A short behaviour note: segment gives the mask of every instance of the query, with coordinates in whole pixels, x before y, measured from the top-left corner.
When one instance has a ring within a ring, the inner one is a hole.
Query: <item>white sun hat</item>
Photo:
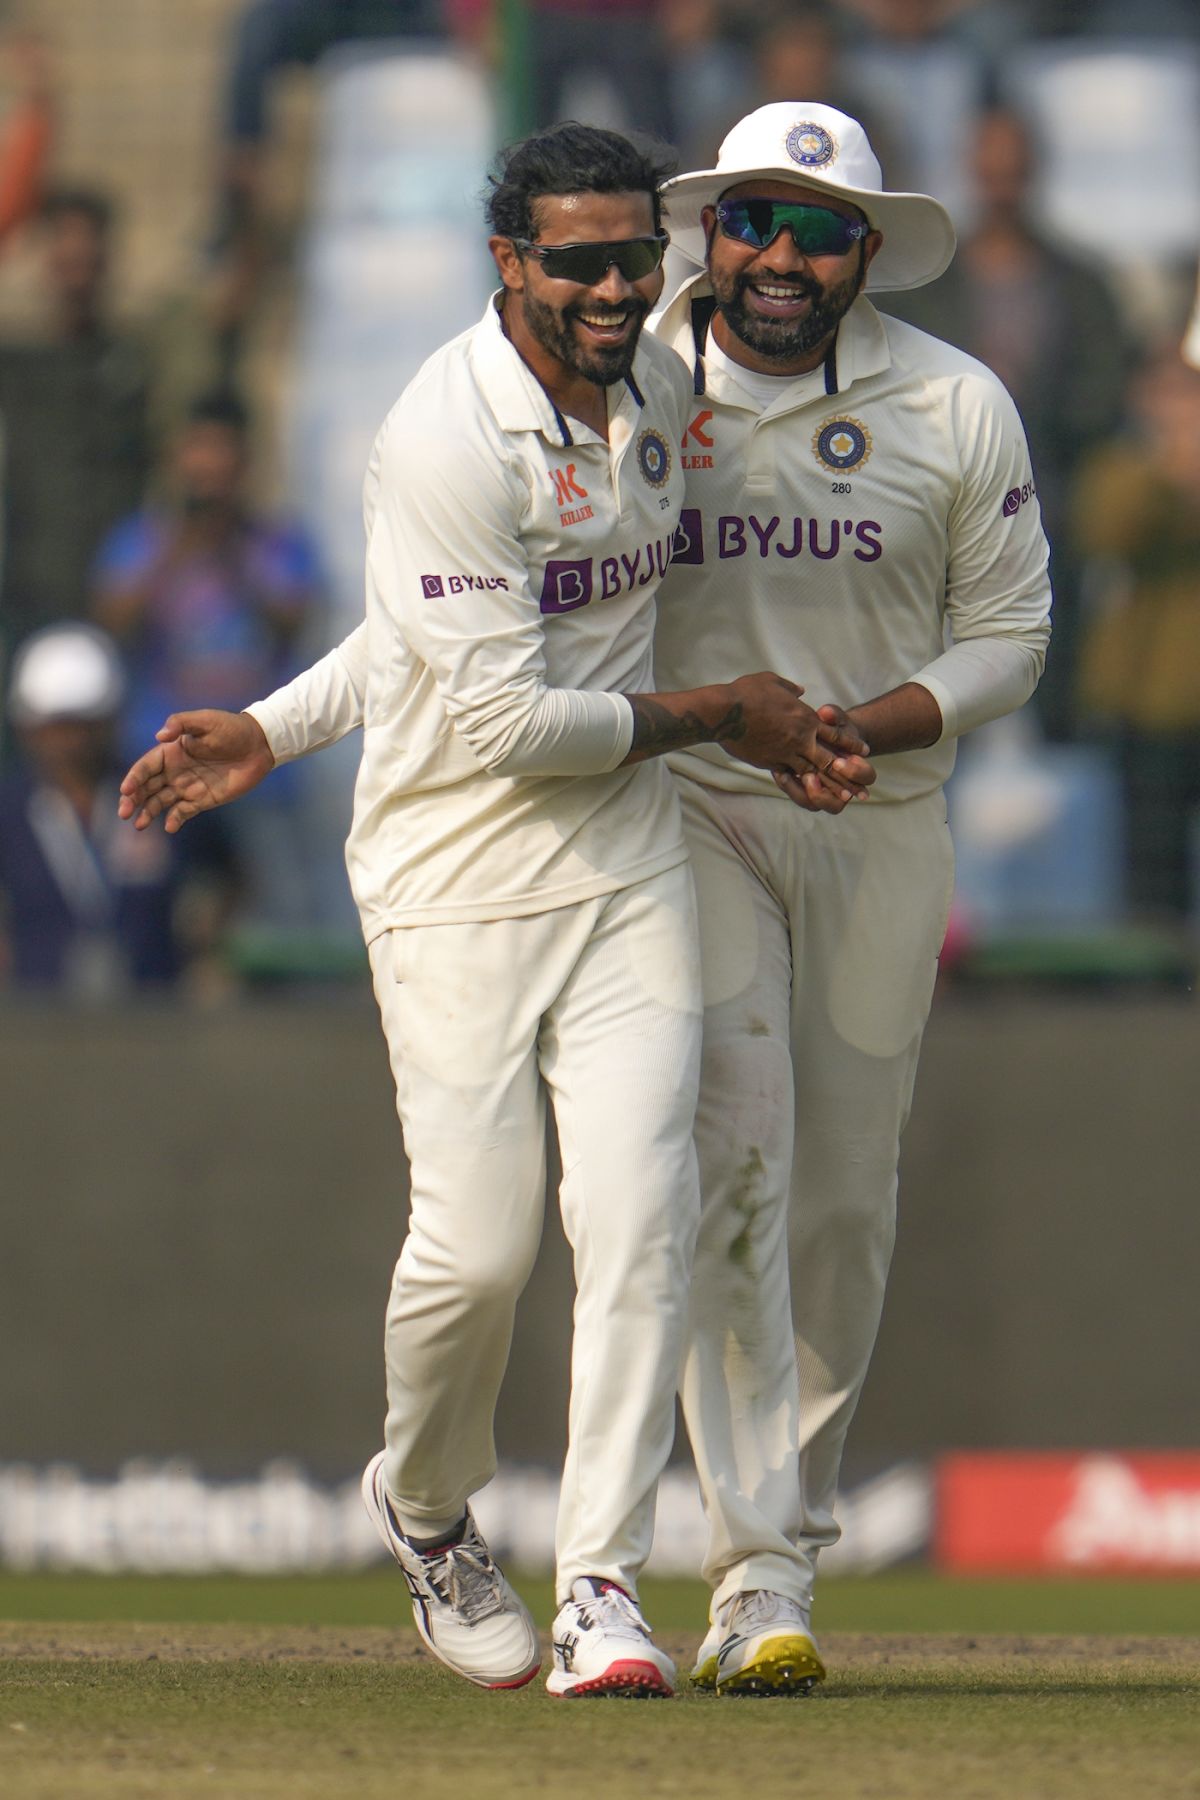
[[[15,726],[29,728],[62,719],[97,721],[111,719],[119,712],[125,697],[126,683],[119,653],[111,637],[90,624],[70,622],[45,628],[25,640],[14,657],[9,692],[9,713]]]
[[[791,181],[852,202],[883,235],[883,244],[869,267],[866,287],[877,291],[911,289],[934,280],[950,263],[956,244],[954,226],[944,206],[930,195],[883,191],[881,168],[860,123],[837,109],[816,102],[784,101],[763,106],[739,121],[722,141],[715,168],[683,174],[665,182],[662,192],[672,244],[699,265],[705,263],[706,243],[700,214],[731,187],[756,178]]]

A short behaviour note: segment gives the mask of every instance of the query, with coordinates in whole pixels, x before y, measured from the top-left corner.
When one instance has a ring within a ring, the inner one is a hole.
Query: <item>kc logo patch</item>
[[[587,490],[576,480],[576,464],[568,464],[565,469],[553,469],[552,474],[555,490],[556,503],[561,508],[569,507],[574,499],[587,499]]]
[[[637,462],[642,475],[649,485],[657,489],[666,485],[671,469],[671,455],[664,438],[656,430],[646,429],[640,435],[637,442]]]
[[[681,443],[681,448],[686,451],[691,439],[697,448],[712,449],[714,441],[713,436],[706,428],[713,419],[713,410],[706,409],[699,412],[686,428]]]
[[[871,435],[859,421],[848,417],[827,421],[817,429],[813,439],[813,447],[816,458],[825,468],[835,473],[842,473],[862,464],[870,457],[872,446]]]

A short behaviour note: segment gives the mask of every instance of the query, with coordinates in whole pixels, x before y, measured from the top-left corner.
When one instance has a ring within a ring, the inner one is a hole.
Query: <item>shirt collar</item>
[[[879,374],[891,365],[890,349],[883,320],[869,300],[860,294],[842,320],[829,368],[826,391],[844,395],[854,382]],[[692,326],[692,301],[712,296],[707,273],[702,270],[689,277],[652,321],[653,334],[671,346],[690,368],[696,365],[697,355]],[[701,389],[723,402],[759,409],[753,399],[729,377],[716,370]]]
[[[591,441],[594,436],[580,421],[565,418],[504,333],[499,314],[503,288],[490,297],[484,316],[475,332],[475,359],[484,393],[500,427],[506,431],[537,431],[557,448],[582,441]],[[639,352],[635,353],[634,369],[621,385],[618,405],[610,410],[610,419],[630,405],[638,410],[644,405]]]

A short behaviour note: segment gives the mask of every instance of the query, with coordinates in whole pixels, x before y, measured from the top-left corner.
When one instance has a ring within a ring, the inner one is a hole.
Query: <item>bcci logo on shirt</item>
[[[865,462],[870,456],[872,445],[870,434],[860,422],[851,418],[842,418],[825,422],[814,435],[813,447],[817,460],[832,473],[843,473]]]
[[[648,428],[640,434],[637,444],[637,459],[640,472],[649,485],[656,489],[662,488],[668,480],[671,469],[671,456],[665,440],[657,431]]]
[[[815,122],[802,122],[794,126],[787,135],[785,145],[787,153],[792,160],[802,167],[811,169],[825,166],[833,161],[837,153],[837,144],[830,132]]]

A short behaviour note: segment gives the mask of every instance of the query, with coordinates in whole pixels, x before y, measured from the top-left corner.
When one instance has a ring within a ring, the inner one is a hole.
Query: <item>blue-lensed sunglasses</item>
[[[790,230],[797,249],[802,255],[844,255],[871,231],[869,224],[849,218],[831,209],[817,205],[752,196],[718,201],[715,210],[720,229],[725,236],[755,248],[766,248],[784,228]]]

